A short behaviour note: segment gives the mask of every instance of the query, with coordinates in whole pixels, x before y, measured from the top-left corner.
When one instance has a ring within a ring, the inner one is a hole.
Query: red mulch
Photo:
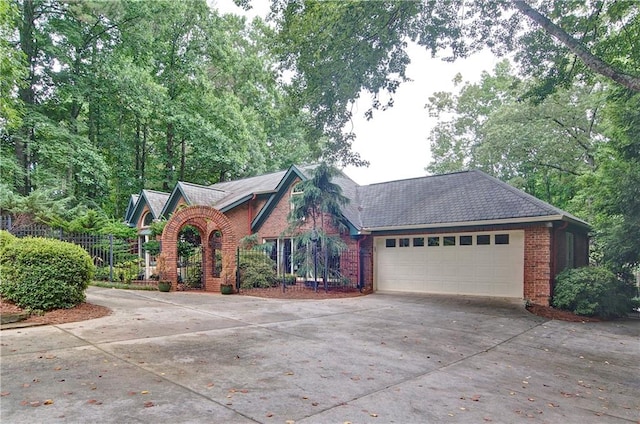
[[[588,317],[576,315],[571,312],[567,311],[560,310],[550,307],[532,304],[532,305],[527,306],[527,310],[533,314],[549,319],[555,320],[559,320],[571,322],[598,322],[602,320],[594,317]]]
[[[58,309],[47,312],[41,315],[30,315],[27,319],[20,321],[21,323],[40,324],[61,324],[81,321],[103,317],[111,314],[111,310],[105,307],[88,303],[83,303],[73,308],[67,309]],[[12,303],[0,298],[0,310],[3,315],[8,314],[17,314],[25,311],[23,309]]]
[[[267,298],[290,299],[326,299],[343,298],[363,296],[368,293],[362,293],[356,290],[346,290],[342,291],[338,290],[333,290],[326,292],[322,289],[318,289],[318,291],[314,293],[313,289],[291,289],[284,292],[280,289],[253,289],[240,292],[241,295],[253,296]]]

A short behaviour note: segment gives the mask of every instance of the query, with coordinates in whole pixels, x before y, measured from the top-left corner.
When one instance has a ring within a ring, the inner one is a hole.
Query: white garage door
[[[524,258],[524,231],[514,231],[443,234],[435,235],[383,236],[375,238],[375,272],[376,289],[382,291],[394,291],[512,297],[523,298]]]

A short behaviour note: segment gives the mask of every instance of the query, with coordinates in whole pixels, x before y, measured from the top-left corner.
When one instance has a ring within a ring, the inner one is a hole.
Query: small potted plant
[[[167,281],[161,280],[162,281],[158,281],[158,290],[162,292],[169,292],[171,289],[171,285],[172,287],[171,281]]]
[[[224,281],[220,286],[220,290],[221,294],[225,294],[225,295],[234,293],[234,287],[233,285],[228,278],[229,277],[225,277]]]

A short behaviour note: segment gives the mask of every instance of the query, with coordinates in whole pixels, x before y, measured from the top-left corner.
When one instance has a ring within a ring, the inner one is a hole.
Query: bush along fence
[[[72,243],[81,247],[89,254],[96,268],[95,280],[118,282],[128,284],[136,280],[144,279],[144,269],[139,253],[139,244],[137,240],[120,238],[113,235],[74,234],[66,233],[62,230],[40,225],[18,226],[12,226],[11,221],[3,218],[1,228],[20,238],[27,237],[37,237],[55,239]]]
[[[362,257],[357,251],[345,251],[329,257],[324,257],[321,251],[305,250],[300,250],[296,252],[282,251],[277,252],[266,249],[254,249],[248,250],[237,248],[237,261],[236,286],[239,292],[272,291],[323,291],[328,292],[347,291],[363,291],[365,287],[362,276],[363,263],[367,263],[367,258]]]

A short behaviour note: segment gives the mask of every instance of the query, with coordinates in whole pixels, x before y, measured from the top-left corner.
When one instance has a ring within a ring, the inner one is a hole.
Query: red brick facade
[[[161,278],[172,281],[175,290],[177,277],[176,265],[177,257],[176,245],[180,229],[186,225],[192,225],[199,230],[203,244],[203,270],[206,291],[218,291],[221,283],[226,281],[233,282],[235,278],[235,255],[239,240],[243,237],[252,234],[251,224],[266,204],[266,197],[262,196],[238,205],[224,214],[211,207],[199,206],[182,207],[175,212],[166,226],[162,236],[162,254],[159,259]],[[555,226],[545,223],[501,226],[500,229],[524,229],[525,236],[524,245],[523,298],[536,304],[548,305],[552,294],[554,276],[567,265],[567,249],[575,250],[575,266],[585,265],[588,257],[588,238],[584,230],[574,229],[571,237],[567,239],[567,226],[558,221]],[[373,235],[352,237],[343,233],[342,238],[347,245],[349,254],[340,255],[341,274],[353,281],[363,283],[366,291],[372,291],[374,274]],[[300,179],[295,179],[289,186],[281,188],[281,196],[276,204],[272,206],[257,231],[259,240],[290,237],[294,235],[289,226],[288,218],[291,208],[291,189]],[[223,268],[222,275],[218,278],[212,276],[212,254],[209,239],[215,231],[222,231]],[[468,227],[464,231],[494,230],[494,227]],[[309,219],[300,230],[310,229],[312,224]],[[333,228],[329,232],[337,235],[337,229]],[[431,233],[440,233],[437,229]]]

